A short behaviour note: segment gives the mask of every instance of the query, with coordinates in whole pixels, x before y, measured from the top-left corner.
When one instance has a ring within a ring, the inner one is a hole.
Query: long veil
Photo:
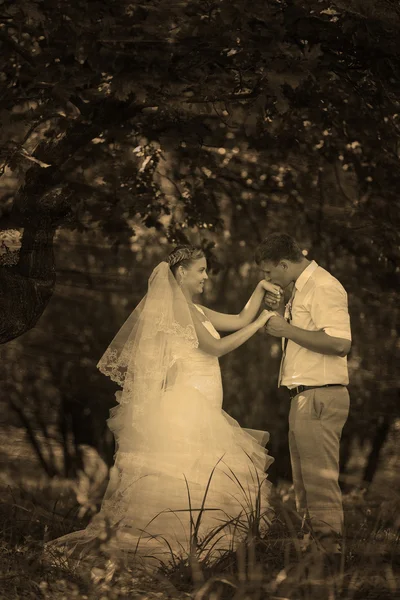
[[[122,391],[115,394],[120,405],[111,410],[108,425],[116,439],[116,450],[121,461],[125,452],[134,453],[138,457],[142,456],[153,441],[152,427],[154,420],[152,416],[160,411],[160,405],[165,391],[173,385],[178,373],[177,358],[199,345],[189,306],[167,262],[163,261],[153,270],[148,283],[148,292],[115,336],[97,365],[100,371],[122,387]],[[118,462],[114,465],[118,470]],[[109,489],[107,495],[113,490]]]

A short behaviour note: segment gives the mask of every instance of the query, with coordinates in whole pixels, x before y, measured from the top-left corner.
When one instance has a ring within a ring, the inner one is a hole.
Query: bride
[[[85,530],[70,533],[49,543],[48,548],[58,548],[65,552],[87,554],[94,539],[103,539],[108,554],[152,568],[175,557],[188,557],[196,541],[198,555],[217,557],[219,552],[237,547],[253,517],[258,515],[265,531],[268,527],[271,512],[268,503],[270,485],[264,473],[273,461],[264,447],[270,435],[266,432],[244,429],[222,409],[223,394],[218,358],[239,347],[264,326],[273,313],[265,310],[256,318],[266,291],[279,294],[279,287],[261,280],[243,310],[237,315],[223,314],[194,303],[194,297],[202,293],[207,275],[207,263],[202,249],[190,246],[179,246],[155,268],[149,279],[148,292],[119,331],[97,365],[100,371],[123,387],[116,395],[119,405],[111,410],[108,424],[116,439],[115,460],[100,511]],[[236,332],[221,338],[218,331]]]

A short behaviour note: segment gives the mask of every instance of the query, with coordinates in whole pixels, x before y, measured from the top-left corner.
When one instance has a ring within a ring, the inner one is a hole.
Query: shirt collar
[[[307,267],[300,275],[295,282],[295,286],[298,291],[301,291],[313,273],[318,267],[318,264],[313,260]]]

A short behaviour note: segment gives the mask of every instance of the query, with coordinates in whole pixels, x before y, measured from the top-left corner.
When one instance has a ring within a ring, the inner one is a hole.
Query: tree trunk
[[[47,305],[53,293],[56,279],[53,242],[58,225],[67,217],[70,211],[69,198],[69,193],[64,185],[53,186],[47,192],[35,197],[31,194],[22,193],[13,207],[13,219],[17,227],[24,227],[20,251],[8,254],[17,255],[17,261],[12,259],[11,264],[0,266],[0,343],[5,343],[18,337],[34,327]]]
[[[372,442],[372,446],[364,472],[363,479],[367,484],[371,484],[377,469],[378,468],[380,453],[387,439],[391,425],[391,418],[387,415],[386,415],[380,419]]]
[[[15,266],[0,266],[0,343],[5,343],[20,336],[35,325],[42,314],[54,290],[55,278],[53,243],[56,227],[49,223],[34,227],[25,227],[18,262]]]
[[[0,262],[0,343],[5,343],[18,337],[33,327],[41,316],[53,293],[55,284],[55,274],[53,250],[53,241],[57,226],[63,222],[71,212],[70,202],[75,192],[65,179],[65,171],[71,158],[88,144],[91,139],[103,131],[106,123],[111,125],[125,122],[140,113],[144,107],[110,100],[81,108],[87,119],[72,124],[62,139],[56,142],[52,139],[44,140],[35,151],[35,157],[51,164],[49,168],[44,169],[36,164],[27,172],[25,182],[14,202],[11,216],[14,227],[25,227],[17,264],[9,265]]]
[[[35,434],[34,428],[31,421],[24,412],[23,407],[18,404],[10,398],[10,405],[19,417],[23,425],[29,441],[41,466],[49,477],[53,477],[59,474],[55,466],[52,462],[47,460],[43,452],[40,444]]]
[[[83,458],[82,452],[79,445],[76,433],[76,416],[74,412],[75,407],[74,402],[65,395],[63,395],[59,416],[59,429],[62,435],[63,446],[64,470],[64,476],[67,478],[76,478],[78,471],[84,469]],[[81,411],[79,422],[85,421]]]

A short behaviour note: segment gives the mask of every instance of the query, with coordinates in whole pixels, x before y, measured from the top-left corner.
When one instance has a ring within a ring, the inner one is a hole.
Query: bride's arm
[[[195,327],[200,349],[207,353],[217,357],[222,356],[234,350],[243,344],[251,337],[255,334],[258,329],[263,328],[271,316],[276,316],[275,312],[263,310],[259,317],[250,324],[235,332],[220,339],[215,338],[207,331],[198,315],[194,311],[198,313],[197,309],[192,310],[193,322]]]
[[[257,285],[249,300],[243,309],[239,314],[227,314],[215,311],[206,307],[200,306],[217,331],[236,331],[245,327],[253,321],[257,314],[264,298],[265,292],[270,292],[276,294],[278,301],[280,298],[280,290],[279,286],[270,283],[265,280],[261,280]]]

